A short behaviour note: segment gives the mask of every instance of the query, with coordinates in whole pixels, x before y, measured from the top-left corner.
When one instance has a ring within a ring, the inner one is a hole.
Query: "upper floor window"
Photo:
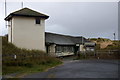
[[[40,24],[40,18],[36,18],[35,20],[36,24]]]

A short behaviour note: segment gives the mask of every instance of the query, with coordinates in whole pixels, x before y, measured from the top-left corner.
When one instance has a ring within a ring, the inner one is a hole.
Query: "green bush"
[[[14,45],[12,43],[8,43],[7,38],[5,35],[2,39],[2,60],[3,68],[12,67],[10,66],[21,67],[26,67],[31,68],[37,65],[52,65],[61,63],[62,62],[58,59],[54,57],[51,57],[47,55],[46,54],[44,51],[36,50],[29,50],[18,48]],[[15,55],[17,56],[15,60],[14,58],[14,54]],[[3,73],[5,71],[7,71],[3,69]]]
[[[96,41],[98,39],[96,38],[90,38],[90,40],[92,40]]]
[[[26,63],[23,65],[30,68],[33,67],[33,64],[31,63]]]

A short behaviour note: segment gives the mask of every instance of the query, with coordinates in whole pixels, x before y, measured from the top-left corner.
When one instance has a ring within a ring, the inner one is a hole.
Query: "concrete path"
[[[65,61],[65,63],[63,65],[50,69],[46,72],[36,73],[29,75],[23,77],[26,78],[118,78],[118,61],[116,60],[80,60],[78,61]]]

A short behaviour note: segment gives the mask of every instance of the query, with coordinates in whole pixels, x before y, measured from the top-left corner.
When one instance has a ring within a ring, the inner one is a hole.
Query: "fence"
[[[120,55],[120,51],[118,50],[97,50],[96,52],[96,56],[100,58],[104,58],[105,60],[105,58],[110,59],[119,59]]]
[[[96,50],[96,53],[104,53],[111,54],[118,53],[120,51],[118,50]]]
[[[82,57],[90,59],[90,58],[94,59],[92,58],[97,59],[119,59],[120,57],[120,51],[118,50],[98,50],[94,51],[88,51],[82,52],[80,53]]]

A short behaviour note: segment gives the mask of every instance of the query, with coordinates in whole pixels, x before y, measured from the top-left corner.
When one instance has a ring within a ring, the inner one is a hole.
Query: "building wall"
[[[44,35],[45,29],[45,20],[43,19],[41,19],[41,23],[40,24],[36,24],[35,22],[35,18],[33,17],[13,17],[12,24],[13,25],[12,28],[12,34],[13,32],[12,37],[12,43],[16,45],[17,47],[29,49],[34,49],[41,50],[45,51],[45,33]]]
[[[56,56],[63,56],[74,55],[74,52],[63,52],[59,53],[56,53]]]
[[[93,47],[86,47],[86,51],[95,51],[95,48]]]
[[[56,48],[56,54],[57,56],[61,56],[74,55],[74,46],[68,45],[57,45]]]
[[[53,56],[55,56],[55,49],[56,45],[54,44],[53,44],[49,46],[49,49],[48,53]]]
[[[84,45],[80,45],[79,49],[80,48],[79,50],[81,51],[85,51]]]
[[[12,20],[13,20],[12,18],[9,22],[8,20],[8,27],[7,25],[8,29],[8,42],[12,42],[12,38],[11,40],[12,35],[11,31],[12,27]]]
[[[71,51],[60,51],[61,52],[57,51],[56,47],[59,47],[57,46],[59,45],[54,44],[50,44],[52,45],[48,46],[48,54],[52,56],[61,56],[74,55],[74,49],[71,53]],[[65,47],[64,46],[58,46],[60,47],[61,47],[61,50]],[[69,44],[68,47],[69,49]]]

